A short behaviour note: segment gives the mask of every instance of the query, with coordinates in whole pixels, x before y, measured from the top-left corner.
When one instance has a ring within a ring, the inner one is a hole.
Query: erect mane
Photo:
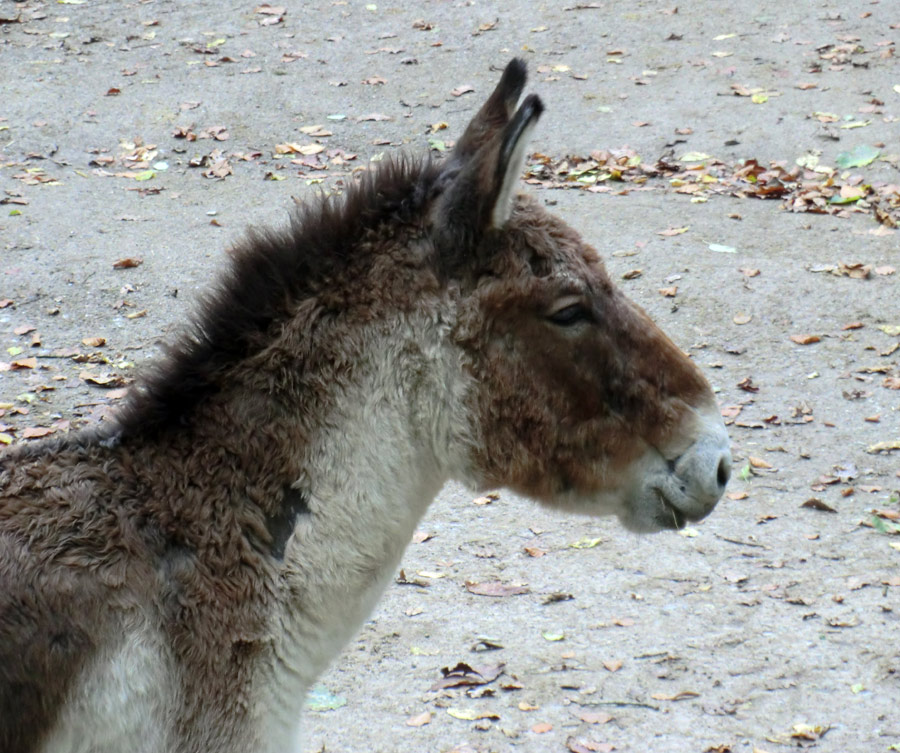
[[[366,232],[387,223],[407,224],[420,214],[440,172],[440,163],[403,157],[387,162],[366,173],[339,198],[322,196],[294,210],[288,227],[276,230],[252,228],[232,250],[230,264],[201,300],[187,326],[158,363],[150,367],[132,390],[114,430],[122,435],[151,432],[179,423],[203,397],[216,391],[220,373],[260,349],[273,322],[286,317],[297,302],[311,295],[317,286],[345,267],[352,255],[361,253],[359,242]]]

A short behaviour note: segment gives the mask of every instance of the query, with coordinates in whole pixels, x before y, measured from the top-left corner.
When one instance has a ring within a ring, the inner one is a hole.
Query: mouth
[[[659,488],[654,489],[662,509],[657,519],[661,526],[678,530],[684,529],[687,519],[684,513],[672,504]]]

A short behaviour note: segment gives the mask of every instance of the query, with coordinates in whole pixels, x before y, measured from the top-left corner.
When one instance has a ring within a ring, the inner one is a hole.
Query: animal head
[[[453,338],[464,354],[464,365],[473,378],[466,408],[477,434],[470,455],[474,476],[482,486],[506,486],[551,505],[593,513],[616,513],[627,526],[639,531],[678,526],[705,516],[719,500],[730,475],[731,460],[728,439],[709,385],[696,365],[612,282],[598,254],[576,232],[531,199],[516,192],[530,134],[544,107],[534,94],[515,108],[525,83],[525,64],[513,59],[496,88],[469,125],[436,182],[441,189],[430,210],[433,234],[442,261],[463,291]]]

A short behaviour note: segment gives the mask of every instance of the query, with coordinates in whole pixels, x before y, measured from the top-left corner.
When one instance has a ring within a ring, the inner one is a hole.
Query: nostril
[[[720,488],[724,488],[727,484],[730,478],[731,472],[731,462],[730,457],[725,456],[720,459],[717,471],[717,481]]]

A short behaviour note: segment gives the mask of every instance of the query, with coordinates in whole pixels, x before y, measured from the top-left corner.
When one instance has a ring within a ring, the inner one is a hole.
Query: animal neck
[[[269,740],[286,739],[293,735],[306,690],[367,618],[397,568],[403,552],[426,508],[457,465],[451,454],[453,423],[449,418],[452,401],[462,392],[461,384],[448,391],[446,385],[460,380],[449,375],[453,358],[435,347],[430,354],[422,339],[429,327],[423,323],[414,328],[400,326],[367,334],[365,352],[357,352],[349,378],[330,381],[337,393],[327,401],[329,408],[310,425],[310,416],[301,432],[309,438],[298,450],[298,473],[290,486],[304,498],[305,510],[294,519],[292,535],[286,541],[278,575],[279,596],[269,620],[275,641],[259,686],[258,708],[269,720]]]

